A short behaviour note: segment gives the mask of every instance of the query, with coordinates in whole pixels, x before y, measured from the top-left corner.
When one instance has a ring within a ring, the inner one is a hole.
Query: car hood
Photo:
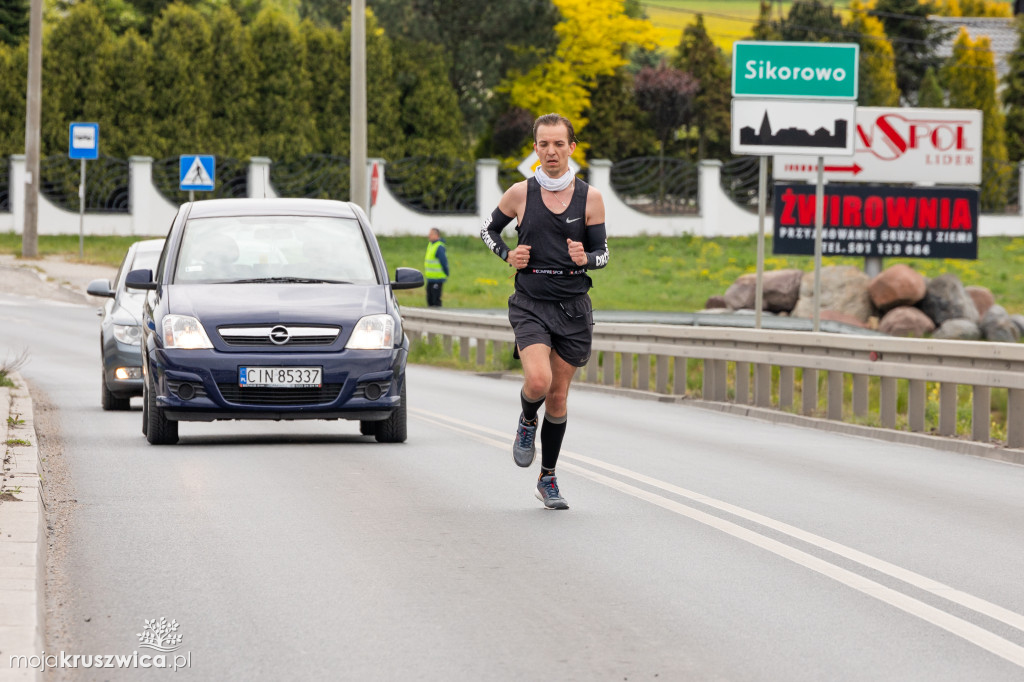
[[[387,312],[386,288],[382,285],[369,286],[338,284],[271,284],[247,284],[168,285],[166,295],[167,313],[194,316],[206,325],[265,323],[297,323],[350,325],[365,315]]]

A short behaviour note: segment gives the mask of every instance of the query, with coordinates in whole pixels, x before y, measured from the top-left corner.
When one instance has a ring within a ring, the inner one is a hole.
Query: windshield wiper
[[[227,283],[320,283],[343,284],[350,284],[353,282],[347,281],[318,278],[288,277],[266,277],[264,278],[258,278],[234,280]]]

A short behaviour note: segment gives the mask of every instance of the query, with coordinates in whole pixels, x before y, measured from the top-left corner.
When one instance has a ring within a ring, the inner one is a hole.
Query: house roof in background
[[[930,16],[929,20],[958,29],[962,26],[966,28],[972,39],[976,39],[982,36],[987,36],[991,39],[993,53],[996,65],[997,76],[1000,81],[1009,72],[1009,57],[1017,46],[1019,38],[1014,18],[962,17],[950,17]],[[937,53],[941,58],[946,58],[952,55],[953,45],[959,32],[955,30],[947,41],[938,48]]]

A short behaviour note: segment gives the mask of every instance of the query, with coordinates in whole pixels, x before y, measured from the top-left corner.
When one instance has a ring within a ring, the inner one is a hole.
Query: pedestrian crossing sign
[[[214,187],[215,173],[215,157],[211,155],[180,155],[180,177],[179,189],[183,190],[213,191]]]

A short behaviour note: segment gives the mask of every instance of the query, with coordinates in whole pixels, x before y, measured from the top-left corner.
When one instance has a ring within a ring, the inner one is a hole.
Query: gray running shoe
[[[512,451],[515,463],[521,467],[530,467],[536,456],[535,438],[538,425],[538,420],[527,421],[521,412],[518,424],[516,437],[513,443]]]
[[[541,477],[538,482],[536,493],[536,497],[543,502],[544,506],[549,509],[562,510],[570,508],[565,499],[561,497],[555,475],[550,475]]]

